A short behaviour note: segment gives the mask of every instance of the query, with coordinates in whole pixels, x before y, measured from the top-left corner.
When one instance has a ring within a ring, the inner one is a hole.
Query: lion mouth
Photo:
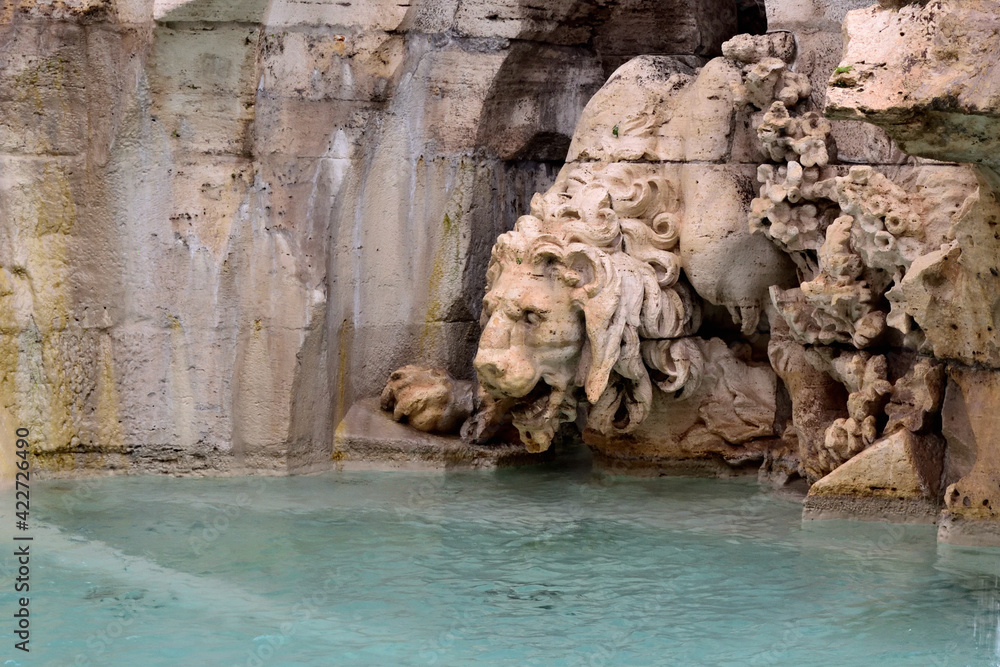
[[[564,421],[570,421],[575,417],[576,403],[566,391],[550,385],[543,379],[539,379],[534,388],[522,398],[518,400],[517,404],[511,411],[513,425],[518,429],[522,441],[530,453],[543,452],[549,448],[560,423]]]

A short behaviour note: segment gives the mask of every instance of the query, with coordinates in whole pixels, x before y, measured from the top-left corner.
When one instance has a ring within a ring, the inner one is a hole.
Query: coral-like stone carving
[[[884,410],[889,419],[883,431],[888,434],[900,429],[905,429],[913,433],[926,433],[933,429],[935,418],[941,411],[945,388],[944,383],[945,366],[923,357],[907,373],[894,384],[890,400]]]
[[[904,429],[912,433],[926,433],[941,405],[942,367],[924,359],[892,385],[885,355],[834,350],[827,345],[845,345],[861,350],[880,346],[890,338],[920,349],[927,349],[919,322],[929,320],[910,300],[911,267],[921,272],[929,260],[949,251],[972,200],[967,200],[971,188],[943,184],[955,177],[933,179],[918,171],[903,172],[897,182],[867,166],[854,166],[846,172],[836,165],[836,147],[830,135],[832,125],[813,111],[785,103],[775,82],[772,103],[751,93],[737,97],[766,111],[756,131],[765,153],[775,163],[759,167],[760,196],[751,203],[749,226],[789,254],[795,261],[801,283],[793,289],[771,287],[772,302],[784,319],[770,345],[770,359],[789,390],[803,473],[810,479],[821,479],[874,444],[881,434]],[[843,401],[833,383],[839,383],[846,396],[846,415],[817,408]],[[744,68],[745,86],[756,91],[760,68]],[[911,445],[918,448],[938,440],[916,439]]]
[[[887,364],[884,355],[871,355],[865,352],[849,352],[837,354],[832,348],[815,348],[806,353],[813,365],[819,367],[841,383],[849,393],[847,401],[848,417],[836,419],[826,430],[823,447],[818,456],[815,468],[810,471],[820,477],[834,470],[875,442],[879,434],[878,419],[888,401],[892,385],[887,379]]]

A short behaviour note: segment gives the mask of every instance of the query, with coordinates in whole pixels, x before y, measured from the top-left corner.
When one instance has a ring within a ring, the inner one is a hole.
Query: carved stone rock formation
[[[443,367],[455,377],[471,378],[488,249],[535,193],[551,186],[585,103],[618,66],[639,53],[678,53],[699,67],[736,31],[741,0],[624,0],[611,3],[570,0],[362,0],[354,2],[279,0],[4,0],[0,5],[0,422],[31,425],[32,468],[39,476],[84,475],[115,471],[210,474],[292,471],[329,462],[333,430],[354,400],[377,393],[391,371],[412,360]],[[12,439],[0,439],[0,471],[15,461]]]
[[[916,435],[906,430],[899,430],[875,443],[811,486],[805,502],[804,517],[812,519],[827,518],[857,518],[873,520],[920,521],[931,523],[937,520],[940,509],[939,498],[939,486],[944,448],[942,439],[935,435]]]
[[[861,120],[881,126],[909,154],[956,162],[982,162],[997,165],[1000,160],[1000,120],[997,115],[1000,93],[996,54],[1000,51],[1000,37],[995,28],[1000,9],[998,0],[933,0],[929,2],[891,3],[899,7],[893,12],[876,6],[848,13],[844,22],[846,41],[842,62],[831,75],[826,112],[833,118]]]
[[[950,457],[945,479],[960,477],[945,489],[946,521],[942,527],[948,541],[967,544],[976,544],[982,541],[995,544],[1000,512],[1000,395],[1000,373],[995,370],[983,370],[952,366],[948,371],[950,400],[946,401],[944,419],[950,425],[947,431]]]
[[[473,411],[473,382],[455,380],[444,370],[410,365],[392,372],[380,398],[381,410],[392,412],[394,420],[401,421],[404,417],[410,419],[410,425],[421,431],[443,433],[455,433]]]
[[[588,429],[595,447],[606,456],[652,460],[693,458],[692,451],[723,450],[774,434],[776,378],[766,363],[740,361],[723,341],[688,338],[700,328],[702,306],[722,306],[736,325],[732,333],[754,334],[773,285],[789,285],[792,263],[764,238],[751,235],[745,219],[745,184],[753,170],[740,164],[703,164],[707,161],[729,161],[732,122],[744,103],[736,100],[742,77],[740,66],[726,59],[715,59],[698,72],[673,58],[641,57],[620,68],[585,108],[569,151],[569,162],[548,192],[534,196],[530,212],[496,242],[488,271],[482,335],[475,363],[482,389],[506,408],[530,451],[547,449],[561,423],[576,421],[578,407],[586,406]],[[635,434],[657,404],[682,403],[681,409],[661,408],[659,412],[690,413],[694,420]],[[603,446],[604,439],[627,433],[633,433],[632,446]],[[409,390],[389,383],[386,396]],[[410,417],[411,423],[433,422],[435,417]],[[785,90],[777,78],[768,95]]]
[[[786,447],[775,432],[777,409],[777,378],[769,365],[746,359],[739,348],[731,349],[722,340],[691,337],[642,342],[642,356],[656,381],[650,410],[642,423],[624,433],[592,419],[582,437],[608,468],[646,473],[660,472],[727,475],[746,466],[755,471],[768,456]]]
[[[466,441],[458,437],[417,431],[393,420],[389,414],[381,410],[377,399],[367,399],[355,403],[334,432],[332,462],[336,470],[430,470],[491,469],[516,466],[540,462],[551,458],[551,452],[540,454],[529,454],[520,443],[508,443],[485,446]]]
[[[687,59],[642,57],[620,68],[588,104],[573,135],[567,163],[552,188],[532,200],[531,213],[497,241],[488,272],[483,334],[475,364],[492,420],[508,412],[530,451],[545,450],[561,426],[586,413],[584,439],[609,467],[724,473],[762,461],[762,474],[789,461],[812,486],[807,507],[811,516],[846,515],[919,521],[932,520],[946,503],[942,538],[959,539],[976,520],[996,520],[1000,471],[993,428],[1000,363],[1000,205],[995,144],[988,134],[1000,109],[990,74],[1000,52],[998,3],[935,0],[919,4],[889,3],[848,14],[845,58],[829,79],[826,112],[832,119],[862,119],[883,126],[908,152],[977,164],[904,161],[840,164],[835,133],[850,137],[816,106],[814,79],[797,70],[796,41],[787,33],[736,37],[723,45],[724,55],[698,68]],[[755,198],[745,180],[756,176]]]

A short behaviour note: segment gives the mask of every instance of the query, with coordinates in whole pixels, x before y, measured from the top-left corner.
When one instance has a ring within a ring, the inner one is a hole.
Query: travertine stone
[[[970,433],[973,441],[965,444],[964,449],[975,449],[975,462],[969,472],[947,487],[945,494],[945,503],[952,516],[966,519],[995,521],[1000,519],[1000,412],[997,408],[1000,403],[1000,375],[995,371],[977,370],[953,366],[948,371],[950,382],[954,387],[957,396],[946,402],[947,414],[944,419],[954,425],[949,428],[953,433],[958,430]]]
[[[520,219],[514,231],[498,238],[487,277],[483,334],[475,363],[481,384],[494,396],[514,398],[513,419],[530,449],[546,449],[560,423],[576,419],[576,387],[583,387],[590,406],[590,428],[604,434],[633,431],[650,412],[652,387],[639,352],[639,341],[673,338],[690,334],[699,326],[696,296],[727,307],[746,334],[754,331],[762,309],[763,288],[786,279],[787,265],[777,254],[750,238],[742,220],[743,206],[735,169],[688,164],[644,167],[630,162],[568,163],[553,188],[533,199],[531,215]],[[668,115],[673,106],[633,110],[630,124],[620,124],[615,100],[628,100],[631,91],[656,89],[643,76],[674,79],[677,100],[688,100],[687,106],[717,106],[711,117],[733,118],[735,102],[720,96],[731,89],[738,72],[721,61],[712,61],[696,78],[655,69],[655,62],[644,58],[625,66],[587,107],[570,151],[594,159],[693,159],[686,151],[665,155],[660,150],[686,138],[687,125],[676,125]],[[682,268],[696,294],[679,280]],[[626,150],[629,138],[640,142]]]
[[[631,60],[616,71],[590,101],[579,119],[566,161],[598,160],[607,162],[620,161],[720,161],[726,159],[734,107],[732,88],[739,83],[739,69],[724,59],[714,59],[695,76],[694,69],[681,59],[663,56],[643,56]]]
[[[943,480],[944,487],[949,486],[970,473],[976,461],[978,448],[975,434],[969,419],[969,412],[963,392],[950,376],[947,380],[941,411],[942,433],[947,442]]]
[[[804,518],[854,518],[902,521],[932,522],[936,519],[939,508],[939,485],[944,447],[941,438],[935,435],[918,436],[905,430],[898,430],[875,443],[812,485],[804,505]]]
[[[551,186],[584,103],[602,84],[608,63],[650,50],[702,64],[735,29],[735,2],[674,2],[651,13],[648,3],[507,3],[491,18],[493,3],[446,0],[338,2],[196,0],[11,0],[0,4],[0,379],[0,405],[14,421],[38,423],[39,475],[70,475],[77,467],[166,472],[222,473],[248,469],[286,470],[328,459],[333,427],[355,398],[376,392],[390,370],[411,359],[444,366],[456,376],[470,376],[489,247],[536,193]]]
[[[777,58],[787,63],[793,60],[795,53],[795,38],[793,33],[785,31],[778,31],[759,36],[746,34],[737,35],[731,39],[723,43],[722,48],[723,55],[728,59],[747,64],[757,63],[767,58]]]
[[[901,336],[905,344],[941,357],[994,366],[998,362],[994,315],[996,304],[993,258],[1000,248],[991,221],[1000,220],[996,194],[985,171],[967,166],[941,167],[924,166],[902,169],[891,178],[867,166],[852,166],[847,174],[826,165],[832,145],[829,125],[810,112],[791,113],[777,102],[764,117],[758,131],[773,160],[786,163],[782,166],[762,165],[758,171],[761,195],[751,203],[750,227],[773,241],[795,260],[802,283],[794,289],[772,288],[772,299],[798,340],[811,344],[847,343],[859,348],[881,344],[887,336]]]
[[[708,163],[728,160],[730,127],[744,103],[734,97],[743,75],[732,61],[714,59],[697,73],[678,59],[643,57],[624,65],[589,103],[580,120],[570,148],[570,160],[547,193],[534,195],[530,212],[496,242],[487,275],[482,334],[475,363],[481,386],[500,410],[508,411],[530,452],[547,449],[562,423],[575,421],[580,402],[587,405],[589,429],[596,434],[593,446],[609,459],[616,458],[616,435],[637,432],[661,392],[673,393],[695,406],[694,421],[632,437],[631,450],[621,441],[623,458],[663,461],[696,457],[688,445],[699,440],[699,452],[710,442],[715,454],[738,445],[775,435],[776,379],[768,366],[737,359],[721,341],[687,338],[700,327],[700,302],[724,306],[745,336],[756,332],[771,284],[791,285],[791,264],[768,240],[751,234],[745,223],[746,185],[752,175],[752,166]],[[414,399],[410,423],[431,424],[439,411]],[[385,389],[391,397],[408,389],[405,377]],[[767,94],[780,94],[784,88],[774,83]],[[419,391],[431,406],[434,392]]]
[[[995,0],[937,0],[927,3],[908,4],[894,11],[877,6],[850,12],[844,22],[846,42],[842,61],[830,79],[826,111],[832,118],[864,120],[884,128],[906,153],[944,160],[997,164],[1000,132],[997,119],[1000,108],[1000,78],[996,74],[996,54],[1000,49],[1000,35],[997,31],[1000,4]]]
[[[798,452],[804,477],[813,481],[832,471],[828,464],[831,460],[825,449],[826,431],[836,420],[848,418],[847,393],[842,385],[808,358],[806,346],[784,336],[772,336],[768,348],[768,354],[771,365],[787,390],[792,403],[791,420],[798,443]]]
[[[850,10],[866,7],[871,4],[871,0],[767,0],[766,5],[769,30],[798,30],[804,32],[839,30],[844,17]]]
[[[885,412],[888,418],[884,433],[892,433],[900,427],[914,433],[927,433],[936,426],[935,417],[940,413],[945,391],[945,366],[923,357],[901,378],[893,386],[890,402],[885,406]]]
[[[943,191],[942,196],[954,202],[956,210],[947,243],[915,260],[899,284],[898,293],[904,309],[921,328],[935,356],[960,361],[967,364],[982,364],[995,368],[1000,367],[1000,280],[1000,207],[999,190],[990,187],[980,172],[967,168],[966,177],[953,179],[951,192]]]
[[[768,31],[788,31],[794,35],[796,48],[792,68],[807,77],[811,85],[810,105],[817,110],[824,109],[828,82],[842,56],[844,40],[842,24],[847,11],[868,7],[872,0],[767,0]],[[888,164],[904,162],[907,158],[892,142],[883,129],[864,123],[831,121],[831,135],[837,145],[838,158],[843,163]]]
[[[661,374],[664,379],[657,381],[649,413],[640,425],[624,434],[591,418],[591,427],[584,432],[584,440],[599,456],[603,464],[615,468],[639,468],[729,474],[741,471],[754,472],[768,452],[783,445],[774,436],[776,404],[776,377],[768,365],[741,359],[719,339],[683,338],[671,340],[646,341],[642,343],[642,356],[647,366]]]
[[[841,352],[826,348],[813,348],[807,352],[807,356],[813,365],[826,370],[830,376],[839,381],[849,393],[847,400],[848,417],[835,420],[826,431],[819,461],[822,468],[832,471],[874,443],[879,434],[878,422],[888,401],[892,385],[887,379],[887,365],[885,357],[864,352]]]
[[[381,410],[392,412],[394,421],[402,421],[404,417],[414,416],[409,423],[416,429],[427,432],[454,433],[470,415],[473,408],[473,383],[456,380],[441,370],[410,365],[397,370],[390,377],[380,397]]]

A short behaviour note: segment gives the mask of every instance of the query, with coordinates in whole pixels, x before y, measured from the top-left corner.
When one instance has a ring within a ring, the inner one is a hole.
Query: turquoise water
[[[771,495],[750,481],[605,478],[580,469],[555,466],[489,473],[340,473],[314,477],[214,479],[120,478],[86,482],[51,481],[32,485],[31,650],[28,660],[12,651],[13,584],[5,569],[0,587],[1,647],[9,665],[590,665],[1000,665],[1000,551],[938,546],[933,527],[837,522],[801,523],[796,501]],[[13,545],[9,494],[4,494],[0,539]],[[4,548],[3,567],[10,568],[12,549]]]

